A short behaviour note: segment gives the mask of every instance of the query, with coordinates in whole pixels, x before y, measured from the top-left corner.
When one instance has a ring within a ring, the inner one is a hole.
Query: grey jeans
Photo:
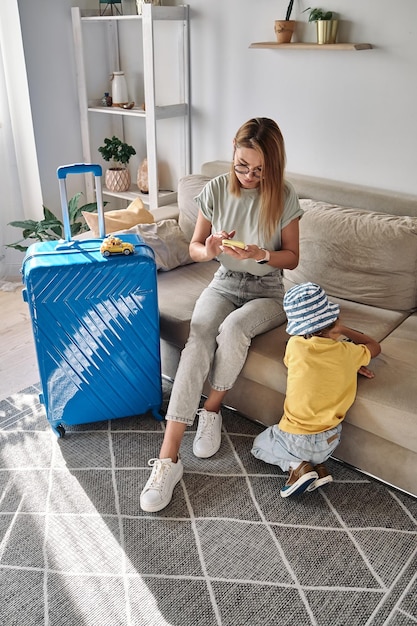
[[[182,352],[165,419],[192,425],[198,408],[204,383],[208,376],[212,388],[219,391],[226,391],[233,386],[245,362],[252,338],[284,323],[286,319],[282,304],[284,293],[282,281],[282,270],[278,269],[267,275],[260,277],[244,272],[228,271],[221,265],[209,286],[202,293],[196,303],[191,320],[189,337]]]

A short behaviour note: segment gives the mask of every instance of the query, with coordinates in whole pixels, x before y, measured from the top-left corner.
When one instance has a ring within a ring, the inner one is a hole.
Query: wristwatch
[[[265,257],[264,258],[260,260],[256,260],[257,263],[260,264],[265,264],[269,262],[270,258],[270,252],[264,248],[261,248],[262,251],[263,249],[265,253]]]

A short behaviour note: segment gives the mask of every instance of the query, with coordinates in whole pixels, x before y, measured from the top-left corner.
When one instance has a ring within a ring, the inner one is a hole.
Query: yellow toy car
[[[128,255],[134,253],[134,248],[133,244],[126,242],[122,241],[119,237],[110,236],[105,238],[103,242],[100,247],[100,251],[103,256],[107,257],[113,254],[121,254]]]

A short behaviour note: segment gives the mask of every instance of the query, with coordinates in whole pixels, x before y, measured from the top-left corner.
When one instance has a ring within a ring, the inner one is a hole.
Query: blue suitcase
[[[99,250],[105,236],[101,181],[101,165],[75,164],[57,168],[64,223],[65,240],[40,242],[29,247],[23,262],[24,297],[29,306],[42,388],[41,401],[45,406],[47,418],[57,437],[65,435],[65,426],[139,415],[151,410],[157,420],[162,418],[159,412],[162,396],[156,269],[153,250],[137,235],[122,235],[122,241],[133,245],[134,253],[104,256]],[[71,239],[66,190],[66,175],[72,173],[91,172],[95,175],[100,235],[99,239],[75,241]]]

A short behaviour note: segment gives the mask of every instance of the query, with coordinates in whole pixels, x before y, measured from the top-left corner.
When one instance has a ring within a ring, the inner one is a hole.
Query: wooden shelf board
[[[89,112],[97,113],[101,113],[113,115],[127,115],[145,117],[146,113],[142,108],[136,107],[129,109],[124,109],[120,107],[112,107],[96,106],[98,107],[92,106],[94,107],[88,107]]]
[[[113,106],[115,107],[97,106],[88,106],[88,112],[114,115],[146,117],[146,111],[140,107],[134,107],[131,109],[125,109],[121,107]],[[155,115],[156,119],[165,119],[187,115],[188,111],[188,105],[184,103],[160,106],[155,106]]]
[[[149,195],[141,193],[136,185],[132,184],[129,190],[122,192],[117,192],[108,190],[104,185],[102,191],[104,196],[105,195],[123,199],[132,201],[139,197],[141,198],[144,204],[149,205]],[[175,203],[177,198],[177,194],[175,191],[167,190],[158,190],[158,206],[161,206],[172,203]]]
[[[311,50],[315,49],[348,50],[359,50],[372,49],[372,44],[366,43],[346,43],[324,44],[319,44],[311,42],[305,42],[282,44],[275,42],[256,42],[249,45],[250,48],[288,49],[296,49]]]
[[[84,9],[79,11],[82,21],[111,21],[142,20],[143,15],[131,14],[124,15],[122,14],[113,14],[115,15],[107,14],[103,15],[96,9]],[[181,20],[185,19],[186,11],[186,5],[172,6],[166,6],[168,7],[154,5],[152,8],[152,16],[154,20]]]

